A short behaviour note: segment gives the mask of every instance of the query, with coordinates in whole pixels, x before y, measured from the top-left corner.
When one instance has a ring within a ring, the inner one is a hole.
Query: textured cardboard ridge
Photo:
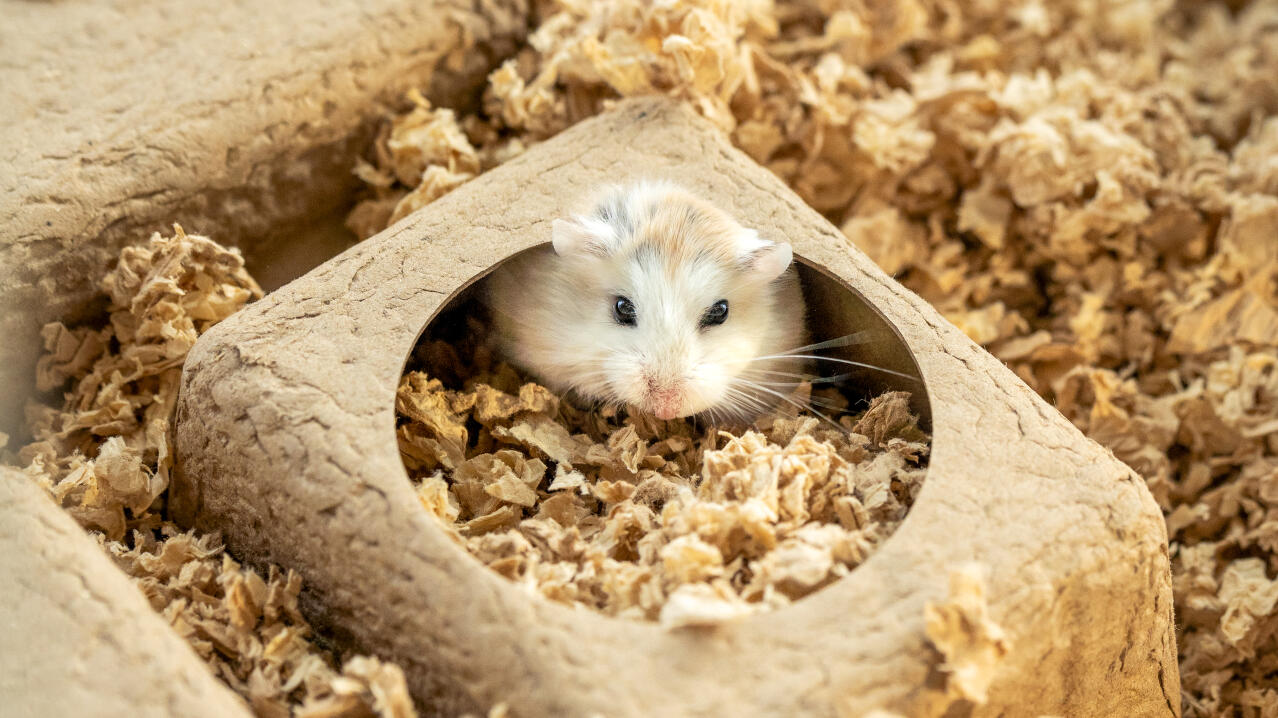
[[[57,506],[40,487],[12,468],[0,466],[0,577],[0,607],[5,617],[5,629],[0,634],[0,689],[5,715],[14,718],[53,716],[151,717],[180,716],[219,718],[248,718],[251,713],[241,699],[220,683],[202,660],[151,607],[143,595],[63,509]]]
[[[120,249],[175,221],[233,244],[252,237],[268,240],[284,226],[335,211],[355,187],[350,158],[363,149],[376,119],[410,87],[426,87],[433,98],[451,104],[463,102],[497,58],[511,52],[524,33],[527,9],[524,0],[344,0],[334,3],[237,1],[190,7],[146,0],[114,0],[104,3],[41,3],[0,1],[0,47],[10,62],[0,63],[0,104],[6,108],[0,134],[0,335],[0,431],[15,432],[23,399],[30,394],[41,323],[87,315],[96,284]]]
[[[224,322],[203,337],[187,360],[177,418],[177,510],[202,528],[221,530],[238,557],[297,568],[310,588],[311,618],[361,649],[402,663],[416,699],[427,708],[451,713],[517,699],[521,714],[700,715],[856,715],[881,706],[912,715],[941,715],[952,706],[976,715],[1180,715],[1165,526],[1144,484],[921,300],[892,281],[780,183],[685,108],[643,99],[581,124],[479,178]],[[619,621],[530,598],[465,555],[418,506],[394,447],[393,395],[403,360],[427,319],[459,288],[499,260],[548,237],[548,224],[595,184],[638,175],[676,177],[766,235],[786,236],[799,254],[844,279],[897,327],[921,368],[931,399],[934,446],[927,484],[900,530],[850,576],[786,609],[712,631],[663,633],[657,626]],[[941,660],[925,638],[924,607],[945,598],[951,570],[973,562],[984,570],[989,618],[1005,631],[1011,650],[997,665],[986,703],[979,706],[944,696]]]

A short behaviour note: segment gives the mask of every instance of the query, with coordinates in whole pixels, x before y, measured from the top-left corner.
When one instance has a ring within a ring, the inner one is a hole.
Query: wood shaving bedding
[[[67,388],[59,405],[29,404],[27,413],[34,440],[12,456],[82,525],[99,536],[105,550],[137,584],[155,608],[231,688],[244,697],[257,715],[266,718],[409,718],[416,715],[400,667],[357,655],[342,662],[315,642],[316,635],[298,610],[300,576],[271,566],[264,577],[225,554],[216,536],[184,532],[163,518],[172,459],[168,430],[184,357],[200,334],[261,294],[238,253],[176,227],[173,237],[154,235],[146,245],[123,249],[118,266],[106,276],[102,287],[110,302],[108,320],[101,326],[67,327],[57,322],[44,327],[45,353],[38,367],[41,389]]]
[[[841,227],[846,237],[1012,367],[1087,432],[1145,475],[1168,518],[1186,715],[1267,714],[1277,710],[1275,605],[1278,425],[1275,269],[1278,181],[1278,9],[1273,1],[1112,3],[1024,0],[1005,3],[893,2],[617,2],[538,2],[539,25],[527,48],[491,76],[483,112],[458,117],[419,102],[415,120],[393,119],[362,177],[370,183],[369,197],[347,220],[362,237],[381,229],[410,192],[422,203],[625,95],[659,92],[683,97]],[[101,358],[122,366],[108,328],[46,327],[42,387],[76,386],[65,403],[29,409],[38,445],[22,454],[32,473],[90,527],[129,539],[134,529],[168,543],[156,510],[168,472],[167,445],[159,436],[172,386],[163,369],[122,381],[92,369]],[[148,341],[146,367],[173,361],[189,334],[179,330],[166,341]],[[408,146],[424,137],[431,147],[410,164]],[[396,152],[389,145],[396,125],[435,128],[417,133],[401,129]],[[253,290],[237,279],[226,291]],[[158,491],[148,510],[132,511]]]
[[[928,443],[908,408],[909,393],[892,392],[874,398],[862,412],[851,414],[841,396],[828,389],[819,398],[823,406],[842,401],[836,424],[796,410],[779,411],[733,433],[683,420],[664,421],[607,407],[585,412],[494,360],[481,342],[484,327],[475,325],[462,346],[434,340],[424,348],[429,370],[449,378],[455,389],[419,370],[404,375],[397,394],[399,448],[425,508],[443,522],[453,536],[485,565],[536,595],[626,618],[659,621],[664,628],[714,624],[786,605],[838,579],[860,564],[902,521],[923,482]]]
[[[562,2],[538,2],[538,24],[526,47],[491,75],[481,111],[460,116],[424,106],[389,121],[387,136],[442,122],[465,158],[427,166],[432,181],[485,170],[623,97],[656,93],[679,97],[724,129],[734,143],[783,179],[881,266],[1001,359],[1080,427],[1142,474],[1165,512],[1170,536],[1185,714],[1277,713],[1278,610],[1271,599],[1278,560],[1278,222],[1278,3],[1271,1],[1122,3],[1022,0],[1003,3],[794,1]],[[405,169],[417,154],[382,141],[373,162],[383,177],[348,220],[360,236],[372,235],[420,184]]]

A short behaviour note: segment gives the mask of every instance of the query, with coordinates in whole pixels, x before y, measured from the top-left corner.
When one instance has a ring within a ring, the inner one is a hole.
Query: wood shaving
[[[339,666],[336,657],[315,642],[316,635],[298,610],[301,577],[270,565],[265,576],[244,567],[224,552],[216,536],[184,532],[163,518],[172,459],[168,430],[184,357],[200,334],[262,293],[244,269],[240,254],[175,226],[174,236],[155,235],[143,246],[126,248],[101,285],[110,302],[104,326],[67,327],[57,322],[43,328],[46,352],[38,369],[42,389],[67,388],[59,405],[30,404],[27,412],[34,440],[17,451],[28,477],[41,484],[76,519],[100,538],[104,548],[197,654],[263,718],[411,718],[416,716],[401,669],[373,658],[352,655]]]
[[[733,434],[686,420],[663,421],[604,408],[596,412],[581,411],[535,383],[524,381],[507,365],[495,362],[481,342],[484,328],[475,320],[461,345],[432,340],[420,351],[436,360],[430,371],[463,379],[455,389],[419,370],[405,374],[397,394],[399,447],[423,505],[482,563],[536,595],[626,618],[656,621],[666,628],[713,625],[788,604],[836,580],[861,563],[900,523],[922,484],[929,444],[908,409],[909,394],[899,391],[878,396],[859,414],[843,410],[839,427],[793,411],[782,411]],[[843,398],[829,390],[820,398],[829,403]]]
[[[946,676],[946,690],[948,698],[969,700],[979,706],[985,702],[988,689],[994,679],[997,666],[1011,648],[1000,626],[988,620],[983,582],[978,567],[966,566],[951,572],[949,594],[945,601],[925,606],[926,633],[929,641],[944,658],[940,669]]]
[[[627,95],[659,93],[683,98],[835,223],[851,242],[995,354],[1089,434],[1143,474],[1166,515],[1171,545],[1185,715],[1268,714],[1278,711],[1278,642],[1271,576],[1278,574],[1278,241],[1278,9],[1273,2],[1097,3],[1080,0],[957,4],[932,0],[880,3],[686,1],[655,3],[538,2],[530,43],[491,75],[481,111],[463,116],[424,104],[389,121],[369,161],[355,170],[370,188],[347,222],[366,237],[403,214]],[[195,335],[256,292],[238,264],[195,240],[179,261],[152,246],[121,265],[109,324],[45,327],[39,387],[69,392],[65,401],[27,409],[35,442],[20,453],[30,473],[85,524],[129,552],[134,531],[168,543],[159,514],[169,467],[166,423],[180,358]],[[542,479],[541,519],[561,526],[578,520],[578,503],[607,499],[647,506],[671,487],[596,477],[601,467],[582,454]],[[417,445],[400,438],[406,462],[440,463],[420,484],[424,504],[447,522],[463,515],[445,477],[471,448],[414,435]],[[514,526],[530,509],[484,493],[467,500],[497,502],[491,512],[468,519],[477,538]],[[668,552],[685,577],[703,574],[714,555],[690,539]],[[841,527],[866,519],[863,506],[835,501]],[[677,442],[660,458],[675,461],[689,449]],[[546,445],[569,453],[580,448],[551,436]],[[135,281],[161,265],[147,292]],[[647,584],[632,580],[613,589],[638,591]],[[703,588],[679,600],[695,608]],[[520,385],[493,381],[508,397]]]
[[[397,118],[395,123],[384,126],[374,146],[374,163],[358,160],[354,173],[375,191],[375,197],[363,201],[348,215],[347,226],[363,240],[477,175],[481,167],[480,157],[458,124],[453,110],[446,108],[432,108],[430,102],[417,90],[409,95],[415,109]]]
[[[628,95],[663,94],[683,99],[836,224],[853,244],[1011,367],[1085,431],[1142,474],[1165,512],[1170,538],[1185,715],[1278,712],[1276,614],[1259,579],[1278,572],[1278,264],[1278,5],[1266,0],[1190,3],[1097,3],[1081,0],[959,4],[929,0],[888,3],[683,1],[663,3],[544,1],[527,47],[491,74],[482,110],[454,119],[477,151],[481,172]]]

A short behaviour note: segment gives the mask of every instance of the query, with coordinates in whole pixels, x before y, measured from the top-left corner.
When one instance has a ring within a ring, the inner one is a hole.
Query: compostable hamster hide
[[[0,64],[0,105],[10,109],[0,122],[0,218],[0,336],[0,431],[20,434],[23,401],[50,388],[33,381],[43,324],[54,321],[74,322],[95,315],[98,284],[121,248],[177,222],[193,233],[211,233],[272,265],[258,280],[308,261],[316,225],[351,197],[359,181],[350,173],[354,156],[366,147],[387,107],[402,103],[405,91],[415,87],[440,106],[456,106],[470,98],[496,61],[523,41],[529,10],[523,0],[362,0],[195,3],[176,10],[170,3],[106,0],[92,3],[7,2],[3,5],[0,40],[7,62]],[[296,248],[290,238],[299,232],[311,241]]]
[[[505,700],[517,715],[861,715],[877,708],[909,715],[941,715],[954,708],[978,715],[1178,715],[1179,697],[1166,536],[1159,510],[1139,477],[1090,440],[918,297],[894,282],[781,183],[690,111],[664,99],[626,100],[476,179],[221,323],[199,340],[185,366],[175,425],[177,464],[172,510],[182,521],[222,533],[231,551],[249,563],[270,561],[303,573],[309,618],[341,643],[401,663],[417,703],[430,712],[482,711]],[[932,457],[925,486],[902,526],[854,572],[791,606],[711,629],[664,630],[657,625],[611,618],[534,597],[482,566],[452,541],[417,501],[396,448],[394,398],[406,357],[435,313],[503,259],[548,239],[551,220],[575,208],[596,185],[642,176],[674,178],[766,236],[785,237],[817,285],[852,289],[814,300],[817,335],[870,321],[892,331],[875,360],[922,376],[917,407],[932,430]]]
[[[111,556],[47,495],[46,490],[12,467],[0,466],[0,577],[0,605],[5,607],[6,627],[0,642],[0,691],[6,716],[21,717],[94,715],[104,718],[159,718],[178,715],[194,718],[251,718],[249,707],[220,681],[162,615],[158,615],[134,582],[119,570]]]

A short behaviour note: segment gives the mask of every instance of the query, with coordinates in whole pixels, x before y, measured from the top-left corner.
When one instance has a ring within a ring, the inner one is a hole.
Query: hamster
[[[775,405],[798,380],[804,361],[780,355],[800,349],[805,339],[805,309],[789,243],[761,237],[715,207],[671,183],[648,181],[606,189],[584,214],[552,221],[551,244],[530,250],[501,265],[488,279],[482,297],[492,316],[496,351],[551,389],[595,402],[616,404],[663,419],[697,416],[713,421],[748,421]]]

